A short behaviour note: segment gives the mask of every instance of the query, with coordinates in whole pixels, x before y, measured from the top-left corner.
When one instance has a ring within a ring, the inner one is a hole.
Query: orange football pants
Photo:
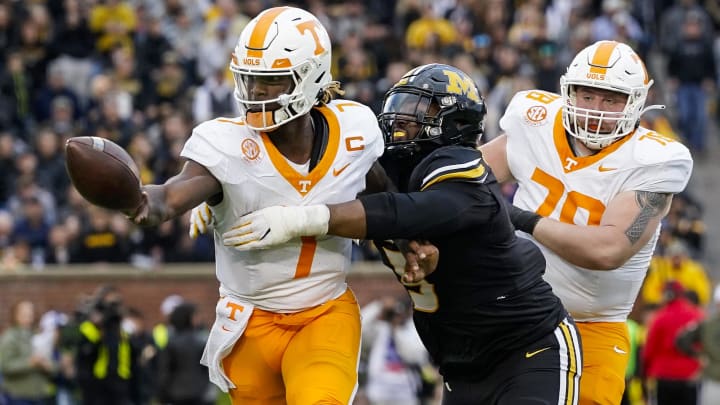
[[[360,309],[350,288],[343,295],[318,307],[292,314],[281,314],[255,309],[249,320],[247,328],[228,356],[223,359],[224,372],[237,387],[229,392],[233,404],[292,405],[327,404],[350,404],[357,389],[357,376],[360,347]]]
[[[625,322],[575,322],[582,340],[583,368],[580,382],[579,405],[620,405],[625,386],[625,374],[630,354],[630,343],[628,331]]]

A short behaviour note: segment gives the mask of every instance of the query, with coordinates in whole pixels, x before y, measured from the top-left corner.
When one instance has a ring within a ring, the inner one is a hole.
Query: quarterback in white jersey
[[[235,96],[243,116],[236,118],[220,118],[197,125],[180,154],[188,159],[180,173],[161,185],[143,185],[143,203],[131,216],[137,224],[156,225],[201,204],[207,217],[213,217],[216,236],[231,230],[239,218],[246,213],[274,205],[307,206],[351,200],[362,190],[384,191],[391,183],[376,160],[384,151],[383,138],[373,111],[354,101],[332,100],[342,93],[337,82],[332,81],[330,71],[332,45],[326,30],[314,15],[294,7],[276,7],[265,10],[249,22],[241,34],[229,65],[235,81]],[[216,274],[220,283],[220,298],[216,306],[216,316],[201,362],[208,366],[211,381],[229,393],[234,404],[351,404],[357,389],[357,375],[360,344],[360,312],[354,296],[345,281],[350,265],[351,240],[337,237],[299,237],[271,249],[243,253],[215,238]],[[308,216],[291,218],[296,223],[304,223],[323,212],[309,212]]]
[[[516,228],[527,233],[542,249],[547,262],[545,277],[576,321],[582,338],[584,363],[580,394],[580,404],[619,404],[624,388],[624,374],[630,349],[625,321],[634,304],[651,259],[660,230],[660,222],[668,210],[673,194],[681,192],[687,185],[692,169],[692,159],[687,148],[675,140],[638,126],[642,112],[662,106],[644,106],[648,90],[652,83],[641,60],[629,46],[612,41],[600,41],[579,52],[561,79],[561,95],[537,90],[520,92],[514,96],[500,122],[504,134],[480,148],[499,181],[516,180],[518,184],[511,216]]]
[[[327,144],[324,153],[312,171],[308,172],[308,162],[303,165],[295,164],[284,157],[265,134],[250,130],[241,119],[216,119],[196,126],[181,155],[206,167],[222,186],[223,200],[212,208],[216,234],[221,234],[230,229],[243,214],[274,205],[306,205],[344,202],[355,198],[357,194],[365,189],[365,178],[372,165],[383,152],[382,134],[367,124],[377,121],[375,115],[368,107],[352,101],[337,100],[316,109],[325,119],[328,125]],[[338,237],[317,238],[299,238],[277,248],[242,253],[223,245],[220,239],[215,239],[216,272],[223,290],[242,299],[251,301],[257,308],[280,313],[295,312],[319,305],[344,293],[347,288],[345,277],[350,265],[351,240]]]

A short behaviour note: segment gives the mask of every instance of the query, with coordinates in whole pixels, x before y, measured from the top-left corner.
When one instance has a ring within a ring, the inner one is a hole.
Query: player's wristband
[[[512,223],[515,227],[517,229],[532,235],[536,225],[542,217],[538,214],[532,211],[524,210],[513,205],[510,205],[510,218]]]

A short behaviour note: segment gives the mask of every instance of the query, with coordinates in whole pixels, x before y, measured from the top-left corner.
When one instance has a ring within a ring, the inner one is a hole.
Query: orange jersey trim
[[[581,157],[575,156],[568,142],[562,120],[562,109],[560,109],[556,115],[553,130],[554,143],[560,159],[560,163],[565,173],[572,172],[592,165],[614,152],[630,139],[635,132],[631,133],[602,149],[597,154]],[[577,164],[569,165],[567,164],[568,160],[574,161]]]
[[[327,147],[322,157],[316,166],[305,176],[297,172],[288,162],[271,141],[267,133],[261,133],[262,140],[272,163],[282,176],[304,197],[328,172],[337,155],[340,141],[340,127],[336,116],[328,107],[316,107],[323,115],[327,121],[329,130]]]

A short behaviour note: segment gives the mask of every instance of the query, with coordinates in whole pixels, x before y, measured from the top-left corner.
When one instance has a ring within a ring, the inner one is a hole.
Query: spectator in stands
[[[17,136],[27,142],[29,138],[28,132],[32,122],[32,114],[31,105],[32,101],[33,81],[38,79],[27,70],[22,54],[19,50],[15,50],[8,53],[5,63],[5,68],[0,71],[0,106],[4,108],[3,114],[7,114],[2,120],[5,129],[12,129]]]
[[[130,245],[126,228],[118,228],[119,221],[113,219],[113,217],[120,215],[95,206],[88,207],[89,215],[89,222],[86,228],[82,229],[77,238],[77,245],[71,255],[71,262],[76,263],[90,263],[97,262],[124,263],[128,262],[131,254]]]
[[[57,208],[54,196],[47,190],[39,186],[35,179],[35,168],[37,164],[37,157],[29,151],[20,155],[16,160],[18,171],[25,173],[16,179],[15,192],[8,200],[7,205],[8,210],[17,218],[23,218],[23,201],[33,198],[37,198],[42,206],[45,221],[49,224],[54,224],[57,220]]]
[[[72,241],[67,227],[63,224],[57,224],[52,226],[48,235],[48,245],[45,250],[44,263],[58,265],[67,265],[70,261],[71,245]]]
[[[713,39],[708,39],[703,30],[703,23],[707,18],[707,14],[703,15],[701,10],[694,10],[686,12],[682,23],[679,27],[680,33],[675,34],[679,39],[673,42],[674,46],[668,47],[668,66],[667,71],[670,77],[669,85],[671,90],[676,91],[676,108],[678,112],[678,128],[691,149],[697,154],[705,154],[708,120],[706,103],[715,86],[716,67],[713,52]]]
[[[48,237],[51,226],[47,221],[45,217],[42,204],[37,196],[29,196],[21,200],[23,215],[17,220],[12,237],[14,241],[22,241],[26,242],[31,250],[31,261],[34,268],[42,268],[45,264],[45,258],[48,247]]]
[[[40,88],[37,95],[34,100],[34,107],[33,114],[36,121],[40,123],[44,123],[50,119],[53,101],[61,97],[71,104],[72,111],[74,112],[73,119],[79,119],[81,114],[80,102],[78,97],[74,91],[67,85],[63,71],[61,66],[55,64],[49,66],[47,74],[47,80],[44,86]]]
[[[685,327],[702,319],[704,313],[686,297],[686,291],[680,282],[673,280],[664,284],[663,291],[663,307],[659,309],[649,324],[647,337],[642,357],[646,377],[655,381],[656,396],[656,405],[696,404],[698,384],[696,378],[700,370],[700,364],[698,360],[680,352],[675,345],[675,341],[678,335]]]
[[[229,117],[239,115],[237,103],[233,102],[233,85],[227,79],[225,69],[216,69],[213,74],[206,77],[201,86],[197,88],[194,94],[192,107],[193,117],[193,121],[197,123],[211,119],[213,117]]]
[[[98,3],[91,6],[89,17],[89,25],[92,32],[96,35],[97,41],[95,46],[96,50],[104,54],[108,53],[113,49],[119,47],[130,49],[133,47],[132,36],[137,24],[137,17],[132,5],[127,2],[116,0],[106,0]]]
[[[690,257],[699,257],[703,252],[705,228],[705,224],[702,218],[703,214],[703,207],[689,193],[685,192],[680,194],[674,199],[669,212],[666,218],[666,224],[673,236],[685,242],[690,249]]]
[[[14,161],[17,147],[16,146],[18,143],[12,133],[8,132],[0,131],[0,173],[4,173],[0,178],[0,207],[5,207],[8,199],[13,193],[13,189],[16,172]]]
[[[12,216],[9,212],[4,210],[0,210],[0,259],[6,251],[11,245],[13,232],[14,232],[14,221]]]
[[[650,307],[656,307],[663,303],[663,296],[666,283],[670,281],[678,281],[685,291],[695,296],[699,305],[703,307],[709,303],[710,284],[705,270],[701,264],[689,258],[687,248],[681,240],[675,240],[666,248],[664,256],[653,256],[642,290],[643,301]]]
[[[457,33],[451,22],[446,19],[441,15],[438,15],[433,8],[432,3],[428,1],[421,1],[421,17],[411,22],[407,29],[405,36],[405,42],[407,47],[412,50],[436,51],[444,47],[455,43],[457,39]]]
[[[35,137],[34,149],[37,157],[37,166],[36,173],[38,185],[47,190],[52,194],[58,206],[64,205],[66,196],[66,191],[70,183],[68,175],[66,171],[64,156],[59,137],[55,132],[48,128],[41,128],[37,133]]]
[[[52,68],[56,68],[61,72],[68,87],[83,101],[87,99],[89,92],[88,84],[93,70],[96,64],[92,57],[94,48],[93,36],[90,30],[86,15],[80,0],[64,0],[62,5],[63,15],[55,21],[55,32],[52,47],[57,56],[51,64]]]

